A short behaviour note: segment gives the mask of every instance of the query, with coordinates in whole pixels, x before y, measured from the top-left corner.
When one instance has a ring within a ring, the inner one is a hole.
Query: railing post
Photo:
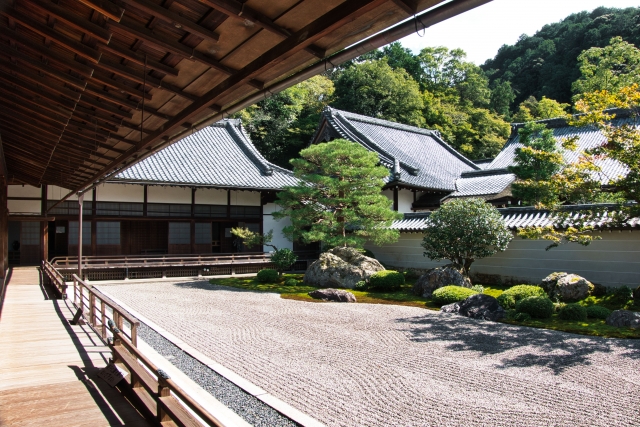
[[[105,311],[105,303],[102,299],[101,302],[101,306],[100,310],[101,314],[101,328],[102,338],[106,340],[107,336],[106,314]]]
[[[78,293],[78,289],[77,280],[75,276],[73,277],[74,287],[74,303],[78,308],[79,306],[77,303]]]
[[[96,327],[95,303],[95,296],[91,291],[89,294],[89,300],[90,318],[89,316],[91,326]]]
[[[131,341],[133,346],[137,348],[137,332],[138,324],[136,323],[131,323]]]
[[[158,389],[157,412],[157,422],[160,424],[167,421],[173,421],[170,416],[163,408],[160,398],[170,396],[170,389],[169,385],[167,381],[170,377],[167,373],[160,369],[157,370],[158,384]]]

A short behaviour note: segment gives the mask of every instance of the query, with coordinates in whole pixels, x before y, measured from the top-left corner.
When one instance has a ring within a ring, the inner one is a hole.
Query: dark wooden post
[[[393,190],[393,209],[394,211],[398,211],[398,204],[399,206],[398,197],[398,188],[396,185]]]
[[[78,197],[79,208],[78,231],[78,272],[77,274],[80,279],[83,279],[82,274],[82,251],[83,235],[82,231],[83,227],[83,206],[84,194],[79,194]]]
[[[148,185],[145,184],[143,187],[143,216],[145,217],[147,216],[148,208]]]
[[[191,211],[190,232],[190,253],[194,255],[196,251],[195,248],[195,200],[196,188],[192,188],[191,199]]]
[[[41,223],[40,231],[41,237],[40,245],[41,249],[40,254],[43,261],[48,261],[48,222],[45,218]],[[47,185],[42,184],[41,193],[41,215],[46,218],[47,200]]]
[[[8,266],[8,217],[7,194],[7,184],[6,177],[0,175],[0,277],[4,279]]]

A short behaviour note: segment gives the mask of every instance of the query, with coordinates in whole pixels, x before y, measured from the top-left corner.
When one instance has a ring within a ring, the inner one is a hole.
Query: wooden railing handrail
[[[168,376],[168,375],[154,364],[134,345],[127,338],[117,327],[110,327],[113,334],[113,341],[110,345],[114,356],[114,362],[123,364],[130,373],[131,388],[139,388],[141,384],[148,395],[155,401],[156,419],[161,422],[168,418],[178,425],[191,425],[193,419],[187,411],[183,410],[174,411],[168,408],[175,404],[190,408],[207,426],[218,427],[224,427],[224,424],[197,402],[186,392],[172,380]],[[140,365],[157,377],[152,384],[148,384],[148,375],[138,375]],[[124,358],[123,349],[130,353]],[[148,407],[147,409],[152,412],[154,408]],[[140,377],[146,377],[146,380]]]
[[[92,328],[99,333],[103,339],[107,340],[107,321],[110,320],[114,321],[118,328],[122,329],[123,325],[121,321],[126,320],[130,327],[131,341],[133,345],[137,345],[137,330],[140,324],[139,320],[100,291],[79,278],[76,274],[73,274],[74,292],[74,298],[73,303],[81,312],[84,316],[86,307],[89,315],[87,320]],[[106,310],[107,306],[112,312],[112,318],[108,317]],[[88,305],[85,301],[85,289],[88,291]],[[100,304],[98,313],[96,313],[97,306],[96,298]]]
[[[42,263],[42,270],[47,276],[51,282],[56,288],[60,294],[63,299],[67,299],[67,288],[68,286],[64,278],[60,272],[55,268],[53,266],[49,261],[43,260]]]
[[[99,256],[82,256],[83,264],[99,261],[100,262],[107,262],[115,260],[144,260],[148,261],[153,260],[158,260],[162,261],[180,259],[196,259],[200,260],[215,259],[240,259],[256,257],[256,256],[263,257],[269,256],[269,253],[259,252],[254,252],[240,254],[234,253],[206,254],[182,254],[160,255],[121,255]],[[77,265],[77,256],[67,256],[63,257],[55,257],[50,260],[53,265]]]

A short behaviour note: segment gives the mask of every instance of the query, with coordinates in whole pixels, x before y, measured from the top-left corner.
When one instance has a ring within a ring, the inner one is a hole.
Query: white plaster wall
[[[41,197],[41,188],[28,185],[8,185],[8,197]]]
[[[144,199],[144,185],[124,184],[115,184],[107,183],[101,185],[96,188],[96,201],[121,202],[132,202],[143,203]]]
[[[47,196],[48,200],[60,200],[70,192],[70,190],[65,188],[60,187],[51,185],[49,185],[47,191]],[[84,194],[84,201],[89,201],[93,200],[93,193],[94,192],[90,191]],[[77,200],[77,195],[74,194],[66,200]]]
[[[398,189],[398,212],[405,213],[412,213],[413,194],[412,190],[402,189]],[[386,189],[381,192],[385,196],[391,201],[391,207],[393,207],[393,189]]]
[[[230,205],[251,206],[261,206],[260,192],[250,191],[242,191],[232,190],[230,196]]]
[[[553,271],[565,271],[583,276],[589,280],[607,286],[618,286],[627,285],[635,288],[640,282],[640,231],[615,231],[598,233],[602,240],[598,240],[585,247],[575,244],[568,244],[546,251],[547,241],[525,240],[515,236],[507,250],[492,257],[475,261],[471,268],[471,274],[499,275],[508,280],[537,283]],[[422,238],[422,233],[402,233],[399,242],[381,247],[367,246],[382,263],[400,267],[429,268],[448,262],[435,263],[422,255],[423,251],[420,245]]]
[[[147,191],[148,203],[170,203],[191,204],[191,188],[161,186],[153,186],[149,185]]]
[[[7,200],[7,207],[10,213],[34,213],[41,214],[41,201],[37,200]]]
[[[277,248],[282,249],[287,248],[293,250],[293,243],[284,237],[282,233],[283,228],[291,224],[290,220],[287,217],[279,220],[274,220],[272,213],[279,208],[273,203],[269,203],[263,206],[263,230],[266,234],[269,230],[273,230],[273,238],[272,242]],[[266,253],[272,251],[273,249],[265,246],[263,249]]]
[[[195,204],[218,205],[227,205],[227,190],[219,189],[214,189],[200,188],[196,190],[195,197]]]

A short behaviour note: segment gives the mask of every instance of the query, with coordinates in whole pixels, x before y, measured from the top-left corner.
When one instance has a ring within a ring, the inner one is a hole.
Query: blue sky
[[[479,65],[494,56],[503,44],[514,44],[521,34],[532,35],[546,24],[560,21],[570,14],[585,10],[590,11],[601,6],[621,8],[630,7],[640,7],[640,0],[495,0],[475,9],[426,29],[423,37],[413,34],[401,40],[402,45],[417,53],[425,46],[445,46],[451,49],[462,48],[467,54],[467,59]]]

